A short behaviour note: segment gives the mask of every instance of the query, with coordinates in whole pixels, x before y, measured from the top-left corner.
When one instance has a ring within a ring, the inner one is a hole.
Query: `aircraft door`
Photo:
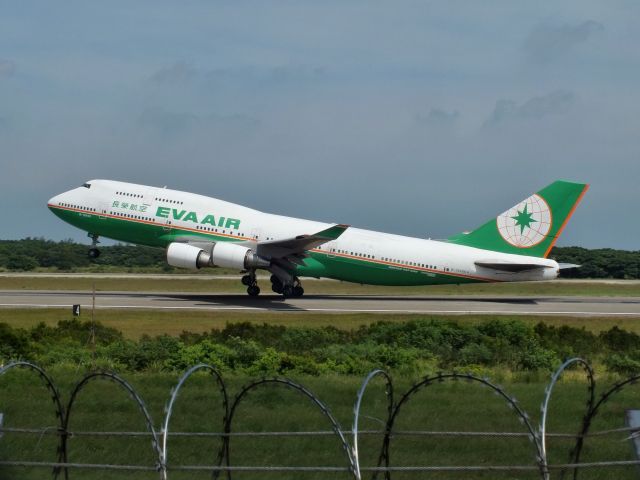
[[[152,193],[148,190],[144,193],[142,204],[140,209],[142,213],[143,212],[145,216],[152,217],[154,214],[153,210],[154,206],[154,197]]]
[[[107,216],[111,207],[111,203],[107,201],[102,200],[98,202],[98,207],[99,219],[103,220],[107,219]]]
[[[261,238],[261,233],[260,229],[256,228],[252,228],[250,231],[250,233],[251,239],[257,242],[264,239]]]
[[[166,218],[160,217],[156,215],[157,210],[159,206],[164,206],[164,204],[158,201],[158,199],[153,191],[148,191],[145,195],[143,200],[149,216],[154,221],[154,225],[160,226],[162,228],[155,228],[157,237],[162,237],[170,235],[173,229],[172,224],[172,220],[170,216]]]
[[[158,240],[163,244],[168,241],[173,241],[172,233],[174,233],[172,224],[172,220],[169,218],[163,218],[155,217],[155,224],[159,226],[155,228],[155,234]]]
[[[168,234],[171,233],[172,227],[172,223],[170,219],[165,219],[164,223],[162,225],[162,230],[159,231],[160,235],[163,236]]]

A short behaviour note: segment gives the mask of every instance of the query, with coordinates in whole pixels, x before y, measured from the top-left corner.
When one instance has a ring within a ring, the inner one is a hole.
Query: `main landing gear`
[[[98,239],[99,239],[99,236],[95,234],[88,234],[89,237],[92,238],[92,245],[90,249],[88,250],[88,254],[89,258],[94,259],[99,258],[101,251],[97,248],[97,244],[100,243]]]
[[[293,283],[283,283],[277,275],[271,275],[271,290],[285,297],[300,297],[304,295],[304,289],[298,277],[292,277],[290,281]],[[242,284],[246,285],[248,294],[253,297],[260,295],[260,289],[256,277],[256,271],[252,270],[242,277]]]
[[[272,275],[270,280],[272,284],[272,290],[276,293],[283,295],[283,297],[302,297],[304,294],[304,290],[298,278],[293,276],[292,281],[294,283],[283,283],[278,276]],[[247,286],[247,293],[253,297],[260,295],[260,289],[257,283],[255,270],[247,273],[240,279],[243,285]]]
[[[254,270],[243,276],[241,280],[243,285],[247,286],[247,292],[250,296],[254,297],[260,295],[260,289],[257,284],[256,275]]]
[[[293,284],[284,284],[277,275],[272,275],[270,279],[272,284],[272,290],[276,293],[281,294],[285,297],[302,297],[304,294],[304,290],[298,278],[296,277],[293,278]]]

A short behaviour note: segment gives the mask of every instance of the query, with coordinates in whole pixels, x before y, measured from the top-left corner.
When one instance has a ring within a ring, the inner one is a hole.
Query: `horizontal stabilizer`
[[[531,263],[516,263],[500,261],[478,261],[474,264],[480,267],[514,273],[518,273],[521,272],[547,268],[552,268],[551,266],[547,265]]]

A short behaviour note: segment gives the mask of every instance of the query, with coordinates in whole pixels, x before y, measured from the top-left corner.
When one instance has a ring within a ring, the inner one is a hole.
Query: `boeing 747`
[[[50,199],[47,206],[59,218],[87,232],[93,241],[88,255],[98,257],[99,236],[124,242],[166,248],[167,263],[175,267],[193,269],[218,266],[243,272],[242,282],[251,296],[259,295],[256,270],[270,271],[272,291],[287,297],[303,296],[302,277],[324,277],[363,284],[387,285],[392,286],[547,280],[556,278],[564,266],[547,257],[588,187],[586,184],[557,181],[525,199],[473,231],[456,235],[444,240],[428,240],[355,228],[342,224],[330,224],[271,214],[198,194],[109,180],[93,180]]]

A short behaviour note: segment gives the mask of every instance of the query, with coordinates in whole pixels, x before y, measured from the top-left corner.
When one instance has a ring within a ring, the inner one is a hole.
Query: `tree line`
[[[89,246],[68,240],[64,241],[54,241],[41,238],[26,238],[19,240],[0,240],[0,269],[12,271],[31,271],[39,269],[66,271],[73,271],[79,269],[98,269],[126,271],[163,271],[170,272],[175,270],[166,264],[164,249],[121,244],[100,247],[101,255],[96,259],[89,259],[87,253]],[[555,247],[552,251],[550,257],[562,263],[569,263],[581,265],[578,269],[563,270],[561,277],[570,278],[595,278],[636,279],[640,278],[640,251],[629,251],[606,248],[602,249],[588,249],[580,247]]]
[[[89,259],[88,254],[89,245],[78,243],[71,240],[59,241],[46,240],[42,238],[26,238],[19,240],[0,240],[0,268],[12,271],[30,271],[38,269],[69,271],[92,268],[127,271],[129,270],[172,271],[172,267],[167,265],[164,250],[158,248],[121,244],[109,246],[99,246],[101,254],[97,259]]]

